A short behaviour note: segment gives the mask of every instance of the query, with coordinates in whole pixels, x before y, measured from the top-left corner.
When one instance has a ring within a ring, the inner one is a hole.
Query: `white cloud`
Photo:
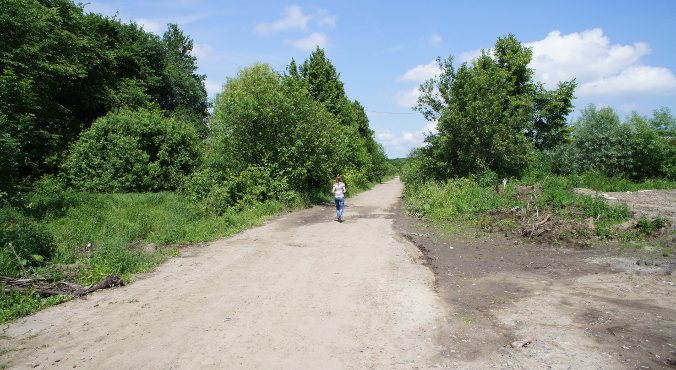
[[[285,8],[283,17],[275,21],[267,23],[260,23],[256,25],[255,29],[258,34],[268,36],[281,32],[291,30],[299,30],[307,32],[310,30],[309,25],[310,21],[322,27],[335,27],[337,21],[337,17],[328,13],[326,9],[319,9],[313,14],[304,14],[301,7],[297,5],[292,5]]]
[[[630,45],[612,44],[601,28],[596,28],[564,35],[559,31],[552,31],[542,40],[526,43],[533,51],[533,57],[530,65],[535,71],[535,79],[543,83],[549,88],[555,88],[559,81],[566,81],[575,78],[578,84],[576,95],[581,97],[600,96],[631,96],[635,94],[652,95],[667,95],[676,92],[676,77],[672,71],[666,68],[642,65],[641,59],[652,51],[647,43],[637,42]],[[468,62],[481,55],[481,49],[460,53],[459,62]]]
[[[412,89],[398,92],[395,96],[395,100],[398,105],[402,107],[410,108],[414,106],[417,102],[418,98],[421,94],[417,86]]]
[[[166,24],[163,21],[158,19],[150,19],[140,18],[136,20],[136,23],[140,25],[144,30],[158,35],[162,33]]]
[[[613,76],[607,77],[581,84],[578,91],[578,96],[615,96],[633,94],[645,94],[666,95],[676,91],[676,78],[670,70],[666,68],[654,67],[639,65],[630,67]]]
[[[583,83],[618,75],[628,68],[636,65],[640,58],[650,53],[648,44],[640,42],[628,45],[611,44],[609,39],[603,33],[602,29],[597,28],[590,30],[563,35],[558,31],[552,31],[542,40],[525,44],[533,48],[533,59],[530,66],[536,70],[536,79],[548,85],[554,85],[560,81],[576,78]]]
[[[323,33],[313,33],[306,37],[301,39],[291,40],[285,40],[285,44],[288,44],[305,51],[310,51],[316,47],[325,48],[329,45],[328,37]]]
[[[436,61],[432,60],[430,63],[422,65],[418,65],[406,71],[403,75],[396,78],[401,81],[410,81],[420,83],[433,77],[441,72],[441,70],[438,65]]]
[[[203,61],[209,59],[213,54],[214,56],[214,50],[209,44],[205,44],[193,43],[192,55],[196,57],[198,61]]]
[[[578,84],[577,95],[582,97],[597,96],[630,96],[634,94],[653,95],[666,95],[676,92],[676,76],[667,68],[647,66],[640,63],[640,59],[651,52],[648,43],[638,42],[631,45],[612,44],[601,28],[563,35],[558,31],[551,32],[542,40],[526,44],[533,48],[533,60],[530,66],[536,70],[535,78],[552,88],[560,81],[576,78]]]
[[[327,10],[323,9],[319,9],[316,15],[312,16],[315,22],[321,26],[324,26],[335,27],[337,19],[337,17],[333,15],[330,15]]]
[[[437,132],[436,125],[437,125],[436,120],[432,122],[427,122],[423,128],[417,131],[404,131],[398,136],[396,136],[389,130],[376,131],[376,139],[385,146],[391,147],[401,151],[402,149],[409,150],[413,147],[422,145],[426,137]]]
[[[284,15],[281,19],[268,23],[262,23],[255,25],[256,32],[262,35],[269,35],[283,31],[296,29],[297,30],[302,30],[307,31],[310,18],[310,16],[303,14],[301,7],[297,5],[292,5],[286,8],[285,7]]]
[[[460,54],[457,61],[459,65],[460,64],[467,62],[468,63],[475,59],[476,59],[481,56],[482,50],[483,49],[475,49],[477,50],[473,50],[465,52],[460,53]]]
[[[443,38],[438,34],[433,34],[428,41],[429,44],[433,46],[440,46],[443,41]]]
[[[145,31],[151,32],[155,34],[160,35],[165,31],[167,24],[172,23],[180,25],[184,25],[188,24],[208,18],[212,14],[206,13],[201,13],[199,14],[191,14],[178,17],[164,18],[140,18],[135,20],[136,23],[142,26]]]
[[[437,121],[428,121],[425,127],[423,128],[421,132],[424,134],[435,134],[438,132],[437,129]]]
[[[376,131],[376,139],[382,142],[386,142],[389,143],[393,140],[395,139],[393,134],[392,134],[390,130],[384,130],[382,131]]]

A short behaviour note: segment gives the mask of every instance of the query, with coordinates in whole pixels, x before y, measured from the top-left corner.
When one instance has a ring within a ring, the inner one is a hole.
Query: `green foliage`
[[[15,290],[4,292],[4,286],[0,284],[0,323],[4,323],[20,317],[28,315],[41,309],[55,305],[70,299],[66,296],[53,296],[43,299],[37,293],[33,291],[26,293],[21,293]]]
[[[340,131],[334,117],[308,96],[302,85],[290,80],[285,80],[267,65],[259,64],[241,71],[236,78],[228,80],[222,93],[217,96],[211,123],[214,133],[214,155],[218,156],[226,167],[219,169],[237,176],[249,167],[259,167],[288,183],[291,190],[302,191],[323,186],[337,172],[336,159],[340,143],[336,143],[335,138],[341,138]]]
[[[646,217],[642,217],[637,224],[636,227],[639,233],[645,236],[648,236],[654,233],[654,232],[663,228],[666,226],[666,222],[662,217],[658,217],[654,220],[650,220]]]
[[[177,188],[183,181],[184,176],[190,173],[199,161],[199,140],[197,132],[193,126],[172,118],[165,118],[159,112],[146,110],[134,111],[121,110],[108,115],[96,121],[89,130],[85,131],[70,150],[64,163],[63,174],[69,183],[81,190],[103,192],[153,191]]]
[[[190,176],[185,178],[184,182],[178,190],[189,199],[194,202],[199,202],[206,198],[213,189],[224,182],[224,173],[213,169],[214,168],[206,168],[202,169],[199,169],[193,172]]]
[[[136,24],[124,24],[117,18],[107,18],[97,14],[84,14],[83,5],[78,5],[69,0],[42,1],[38,0],[14,0],[0,2],[0,72],[0,149],[3,174],[7,174],[0,183],[0,192],[14,192],[22,180],[34,180],[46,173],[55,173],[63,158],[63,153],[74,140],[99,117],[113,109],[155,106],[165,110],[186,109],[201,118],[203,127],[207,111],[206,96],[203,84],[204,76],[197,75],[195,60],[191,55],[192,41],[181,33],[175,25],[171,25],[163,38],[143,30]]]
[[[599,191],[610,192],[616,192],[635,191],[653,189],[676,189],[676,182],[667,180],[655,179],[646,179],[639,182],[635,182],[623,177],[609,177],[603,173],[599,172],[590,173],[576,174],[568,176],[570,182],[573,187],[578,187],[587,188]]]
[[[340,80],[340,75],[331,62],[327,59],[323,49],[317,47],[310,56],[299,69],[298,73],[307,86],[308,92],[313,99],[325,105],[328,111],[333,114],[339,116],[344,112],[344,106],[348,103],[343,84]]]
[[[184,109],[204,121],[207,115],[207,95],[204,83],[205,75],[196,75],[197,66],[195,57],[191,55],[193,48],[193,41],[181,31],[176,24],[170,23],[162,38],[162,43],[165,49],[165,66],[162,74],[163,80],[160,105],[162,109],[173,111],[179,109]]]
[[[535,204],[541,212],[552,212],[558,219],[579,221],[591,218],[595,220],[597,236],[606,237],[614,235],[613,226],[629,219],[629,211],[626,205],[610,205],[603,199],[576,195],[573,191],[573,184],[568,178],[559,176],[546,176],[535,180],[526,182],[510,181],[503,192],[497,193],[494,186],[490,184],[482,185],[476,181],[464,178],[450,180],[444,183],[427,182],[411,186],[407,183],[404,194],[406,209],[416,215],[435,221],[449,221],[460,220],[479,223],[486,214],[493,212],[506,212],[514,207],[526,208],[526,201],[517,198],[516,187],[531,186],[535,189],[531,195]],[[483,176],[489,179],[493,176],[488,173]]]
[[[673,179],[674,154],[676,154],[676,142],[673,138],[674,132],[672,123],[673,119],[667,109],[657,110],[651,119],[633,113],[623,123],[613,108],[607,107],[598,109],[592,104],[585,108],[573,127],[572,142],[558,147],[552,152],[553,170],[562,174],[598,172],[610,177],[624,177],[636,180],[661,177]]]
[[[15,193],[15,189],[20,181],[18,169],[19,167],[21,153],[19,151],[19,143],[9,135],[9,133],[4,132],[4,126],[7,124],[5,119],[0,113],[0,173],[3,173],[0,177],[0,199],[7,195]]]
[[[369,127],[369,121],[363,106],[357,101],[350,101],[346,94],[338,72],[326,55],[323,49],[317,48],[303,64],[299,69],[293,59],[288,69],[287,82],[300,87],[305,90],[314,101],[321,103],[342,127],[342,131],[332,135],[338,147],[338,153],[346,153],[346,155],[341,155],[339,164],[344,168],[338,168],[336,173],[343,173],[347,171],[363,171],[366,175],[363,179],[369,182],[379,181],[386,173],[386,158],[384,150],[374,139],[373,132]]]
[[[43,226],[36,223],[15,210],[10,208],[5,207],[0,209],[0,275],[19,277],[28,268],[39,265],[45,260],[51,258],[54,253],[54,241],[51,235],[45,230]]]
[[[136,272],[147,271],[177,251],[169,246],[203,242],[229,235],[258,224],[267,217],[280,211],[284,207],[278,202],[268,202],[228,209],[220,215],[206,210],[198,203],[194,203],[186,197],[175,193],[164,192],[141,194],[99,194],[79,193],[75,195],[78,199],[62,216],[44,219],[44,227],[53,237],[56,248],[50,262],[58,264],[82,264],[80,279],[86,283],[94,282],[109,274],[129,275]],[[89,242],[93,245],[92,251],[85,248]]]
[[[66,189],[63,183],[57,177],[50,175],[46,175],[33,184],[33,191],[28,195],[29,203],[26,207],[32,216],[39,219],[49,215],[56,217],[62,215],[66,208],[74,204],[76,199],[71,190]]]
[[[453,66],[451,57],[444,61],[437,59],[442,72],[439,76],[424,83],[420,87],[421,95],[415,108],[430,120],[438,120],[438,133],[427,138],[427,146],[413,153],[415,161],[421,161],[408,169],[422,171],[416,176],[442,181],[455,177],[469,176],[487,171],[495,172],[499,177],[519,176],[525,169],[534,148],[549,148],[566,139],[568,131],[565,126],[565,117],[572,109],[572,101],[575,81],[561,83],[556,91],[548,91],[533,82],[533,72],[528,66],[532,56],[531,50],[523,45],[512,35],[497,40],[492,55],[485,51],[469,65],[464,62],[457,70]]]
[[[481,214],[492,209],[507,209],[513,207],[517,202],[509,196],[500,196],[495,194],[494,186],[485,187],[480,185],[475,181],[466,178],[450,179],[444,183],[427,182],[416,186],[406,186],[404,196],[406,209],[416,215],[438,221],[461,220],[476,221]]]

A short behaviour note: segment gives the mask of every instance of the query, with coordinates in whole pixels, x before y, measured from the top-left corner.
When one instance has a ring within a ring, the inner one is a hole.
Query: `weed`
[[[66,296],[52,296],[48,298],[41,298],[35,291],[30,291],[23,293],[16,290],[11,290],[5,293],[4,286],[0,286],[0,322],[6,322],[29,314],[44,308],[58,304],[70,299],[72,297]]]
[[[648,218],[644,216],[637,222],[636,227],[637,231],[644,236],[648,236],[652,234],[656,231],[665,227],[666,223],[662,217],[658,217],[652,221],[648,219]]]

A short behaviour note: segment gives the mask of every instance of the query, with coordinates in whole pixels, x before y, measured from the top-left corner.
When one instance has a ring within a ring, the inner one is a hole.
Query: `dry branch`
[[[544,219],[533,224],[532,228],[529,230],[527,229],[522,232],[522,236],[530,236],[536,234],[536,231],[541,227],[551,220],[552,216],[551,214],[548,214]]]
[[[9,277],[0,276],[0,283],[4,284],[4,291],[7,292],[14,290],[21,292],[26,292],[33,291],[44,297],[56,295],[74,295],[80,297],[91,293],[97,290],[109,288],[117,286],[125,285],[120,276],[115,275],[110,275],[95,284],[85,287],[81,286],[77,284],[64,281],[53,282],[51,283],[46,278],[22,279],[17,279]]]

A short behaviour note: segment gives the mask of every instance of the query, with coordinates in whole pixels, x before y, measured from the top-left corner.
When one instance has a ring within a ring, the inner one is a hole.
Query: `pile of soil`
[[[482,222],[483,227],[489,231],[505,232],[512,235],[536,239],[539,243],[580,248],[587,248],[597,241],[594,237],[597,232],[597,224],[594,218],[584,218],[584,211],[571,206],[567,211],[568,217],[559,217],[551,208],[545,209],[538,209],[533,200],[543,194],[538,188],[531,186],[519,186],[516,190],[516,196],[525,206],[513,208],[509,210],[492,210]],[[636,228],[641,219],[654,220],[660,217],[663,221],[664,227],[654,230],[648,238],[659,239],[658,243],[668,248],[675,247],[670,237],[676,225],[676,190],[647,190],[635,192],[604,193],[582,188],[576,188],[574,193],[602,198],[612,204],[624,203],[629,206],[632,219],[621,224],[615,225],[615,231],[620,233]]]

